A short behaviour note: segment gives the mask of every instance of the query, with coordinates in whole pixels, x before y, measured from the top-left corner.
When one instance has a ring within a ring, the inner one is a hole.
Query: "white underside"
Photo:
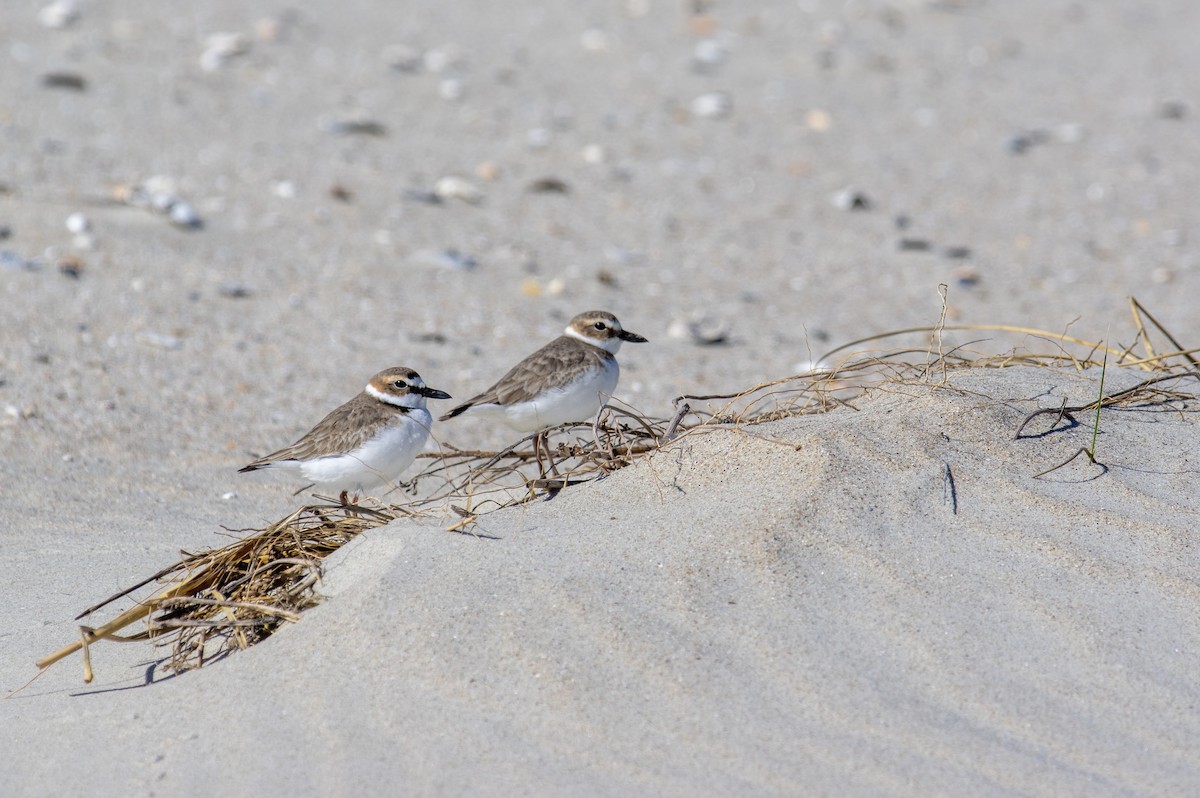
[[[422,450],[428,437],[432,418],[427,410],[418,408],[398,417],[362,446],[347,454],[325,456],[305,461],[290,460],[277,462],[268,467],[284,470],[297,475],[315,484],[318,488],[335,496],[342,491],[359,492],[384,484],[394,484]]]
[[[499,420],[520,431],[531,432],[569,422],[581,422],[590,420],[611,396],[617,385],[619,377],[619,367],[614,359],[604,367],[592,370],[570,385],[547,391],[536,399],[512,405],[484,404],[472,406],[466,413]]]

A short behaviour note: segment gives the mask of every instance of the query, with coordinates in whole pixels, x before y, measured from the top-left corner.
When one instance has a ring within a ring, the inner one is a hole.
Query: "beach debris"
[[[351,118],[349,119],[323,119],[319,126],[326,132],[338,135],[360,135],[378,137],[387,136],[387,127],[380,122],[367,118]]]
[[[22,256],[18,253],[9,249],[0,250],[0,268],[25,271],[35,271],[41,268],[42,264],[41,260],[37,258],[28,259]]]
[[[818,109],[810,109],[805,115],[805,123],[808,128],[816,132],[827,132],[832,126],[832,116],[827,110],[816,108]]]
[[[390,68],[403,73],[416,73],[423,67],[423,59],[421,51],[411,46],[404,44],[394,44],[385,47],[381,53],[381,59]]]
[[[444,176],[436,181],[432,193],[438,201],[445,201],[456,199],[471,205],[479,204],[484,198],[483,192],[475,185],[462,177],[454,176]]]
[[[564,180],[551,176],[537,179],[530,182],[527,187],[528,193],[549,193],[566,194],[570,192],[570,187]]]
[[[1013,134],[1008,140],[1006,146],[1010,153],[1017,155],[1023,154],[1035,146],[1046,143],[1050,140],[1049,134],[1043,130],[1034,129]]]
[[[328,193],[331,198],[344,203],[349,203],[353,201],[354,195],[351,190],[339,183],[335,183],[328,188]]]
[[[77,4],[74,0],[56,0],[40,9],[37,15],[38,22],[45,27],[52,29],[62,29],[69,26],[79,19],[80,15]]]
[[[668,327],[668,336],[677,340],[687,340],[698,346],[715,346],[728,343],[731,331],[731,326],[729,322],[715,316],[701,312],[697,312],[684,317],[676,317]]]
[[[222,68],[231,59],[249,52],[251,44],[250,38],[239,32],[219,32],[210,35],[205,39],[204,48],[198,60],[203,71],[214,72]]]
[[[981,278],[977,270],[968,265],[963,265],[952,270],[951,275],[959,286],[966,288],[970,288],[975,286],[980,282]]]
[[[83,76],[77,73],[69,72],[51,72],[43,75],[41,79],[42,85],[48,88],[57,88],[75,91],[84,91],[87,87],[87,81]]]
[[[587,163],[593,165],[598,165],[604,163],[607,159],[607,153],[604,147],[598,144],[588,144],[581,149],[581,158]]]
[[[832,196],[831,201],[833,205],[841,210],[848,211],[859,211],[868,210],[873,207],[873,202],[866,194],[861,191],[854,188],[846,188],[837,192]]]
[[[713,119],[729,117],[733,110],[733,102],[732,97],[728,92],[720,91],[712,91],[696,96],[689,105],[689,109],[692,115],[698,118],[708,118]]]
[[[274,196],[283,199],[294,199],[297,195],[297,189],[295,183],[289,180],[279,180],[271,182],[271,191]]]
[[[199,229],[203,227],[203,221],[190,203],[186,202],[176,194],[175,181],[167,176],[157,175],[135,184],[120,184],[114,187],[112,197],[119,203],[141,208],[166,216],[171,223],[184,229]]]
[[[441,250],[425,249],[414,252],[411,256],[411,260],[416,263],[434,266],[449,270],[468,271],[478,267],[477,259],[454,248],[449,248]]]
[[[693,65],[697,71],[704,72],[711,71],[725,60],[727,53],[725,46],[716,38],[704,38],[697,42],[693,48],[692,59]]]
[[[491,161],[485,161],[476,166],[475,173],[478,178],[486,182],[492,182],[499,176],[500,170],[498,165]]]
[[[66,229],[73,234],[80,234],[87,233],[91,228],[90,220],[83,212],[74,212],[67,217],[65,221]]]
[[[82,275],[85,265],[82,259],[73,255],[67,255],[58,259],[57,265],[60,273],[69,278],[78,280]]]
[[[182,348],[183,342],[179,336],[147,330],[137,333],[134,337],[135,342],[142,345],[169,350],[178,350]]]
[[[973,254],[971,248],[966,246],[945,246],[942,251],[943,256],[949,259],[955,259],[960,260],[970,258]]]
[[[218,285],[217,291],[219,295],[225,298],[236,299],[240,299],[250,297],[252,293],[251,289],[243,283],[237,282],[225,282]]]

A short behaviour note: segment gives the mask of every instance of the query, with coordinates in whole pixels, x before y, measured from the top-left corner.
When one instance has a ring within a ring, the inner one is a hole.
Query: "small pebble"
[[[718,40],[711,38],[704,38],[695,44],[692,56],[694,64],[701,70],[710,69],[719,65],[724,61],[726,54],[725,48]]]
[[[949,259],[966,259],[972,257],[972,251],[969,247],[963,246],[948,246],[943,249],[943,256]]]
[[[714,346],[728,343],[731,330],[730,324],[721,319],[703,314],[693,314],[687,318],[678,318],[672,321],[668,328],[668,336],[678,340],[689,340],[694,344],[700,346]]]
[[[61,274],[70,278],[78,280],[81,276],[84,268],[84,263],[80,258],[73,256],[65,256],[58,261],[58,268]]]
[[[829,130],[832,125],[832,118],[828,111],[821,109],[810,109],[805,116],[805,124],[811,130],[818,132],[824,132]]]
[[[961,266],[952,270],[951,274],[959,286],[966,288],[973,287],[979,283],[981,278],[977,271],[973,268],[969,266]]]
[[[56,0],[39,10],[37,17],[39,23],[48,28],[55,29],[62,29],[74,23],[80,17],[76,2],[72,0]]]
[[[729,116],[733,109],[733,103],[731,95],[726,92],[715,91],[702,94],[692,100],[689,106],[690,113],[699,118],[723,118]]]
[[[87,87],[87,81],[83,76],[77,73],[59,72],[53,72],[42,75],[42,84],[48,88],[59,88],[77,91],[84,91]]]
[[[387,135],[387,128],[382,123],[367,119],[351,119],[347,120],[340,120],[326,121],[322,126],[327,132],[339,135],[363,135],[381,137]]]
[[[191,205],[185,202],[180,201],[173,204],[168,213],[169,220],[174,224],[179,227],[187,229],[200,229],[203,225],[203,221]]]
[[[484,194],[477,186],[461,177],[453,176],[446,176],[439,179],[436,183],[433,190],[433,195],[442,201],[456,199],[471,204],[478,204],[483,200]]]
[[[296,186],[291,180],[281,180],[275,181],[271,184],[271,191],[277,197],[285,199],[294,199],[297,194]]]
[[[227,61],[234,57],[248,52],[250,45],[250,40],[244,34],[233,32],[218,32],[206,38],[204,48],[199,60],[201,68],[209,72],[213,72],[224,66]]]
[[[1015,134],[1008,139],[1007,148],[1012,154],[1023,154],[1034,146],[1045,143],[1049,138],[1048,134],[1044,131],[1038,130],[1032,130]]]
[[[598,165],[604,163],[607,157],[604,147],[597,144],[589,144],[584,147],[581,152],[581,156],[586,163],[594,165]]]
[[[847,188],[835,193],[831,199],[834,206],[842,210],[851,211],[869,210],[873,206],[873,202],[862,192],[851,188]]]
[[[223,297],[227,298],[236,299],[246,298],[251,296],[252,292],[249,287],[241,283],[231,282],[223,283],[218,286],[218,294]]]
[[[68,231],[74,234],[81,234],[89,231],[91,226],[88,218],[83,212],[74,212],[67,217],[65,224]]]
[[[527,191],[531,193],[551,193],[566,194],[570,192],[570,188],[568,184],[560,178],[554,177],[545,177],[533,181],[527,186]]]
[[[487,182],[491,182],[497,179],[499,175],[499,168],[494,162],[486,161],[479,164],[476,168],[475,173],[478,178]]]
[[[381,54],[382,60],[391,68],[404,73],[416,73],[422,68],[422,55],[417,49],[403,44],[397,44],[386,47]]]
[[[927,240],[918,238],[901,238],[898,242],[898,248],[902,251],[929,251],[932,247],[931,242]]]
[[[238,493],[230,491],[222,494],[221,497],[222,500],[228,501],[238,498]]]

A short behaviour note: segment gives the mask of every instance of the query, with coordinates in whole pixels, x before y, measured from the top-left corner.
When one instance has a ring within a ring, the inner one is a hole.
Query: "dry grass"
[[[85,680],[91,681],[87,647],[101,640],[151,640],[168,650],[167,666],[176,671],[194,668],[260,641],[319,600],[317,590],[324,558],[363,532],[404,516],[454,517],[447,530],[468,533],[475,518],[485,513],[552,495],[566,487],[600,478],[652,453],[681,437],[732,429],[745,430],[767,422],[849,406],[871,390],[900,383],[944,384],[949,373],[963,368],[1002,368],[1017,365],[1081,370],[1099,367],[1106,356],[1110,367],[1147,371],[1147,379],[1133,388],[1098,397],[1094,403],[1049,412],[1062,414],[1118,405],[1197,398],[1179,388],[1179,380],[1200,377],[1195,349],[1186,349],[1132,298],[1135,331],[1129,346],[1106,346],[1050,332],[1007,326],[938,326],[897,331],[856,341],[827,354],[820,362],[829,363],[840,353],[855,350],[838,365],[759,384],[731,394],[679,396],[673,418],[656,419],[614,402],[593,423],[565,425],[552,431],[557,444],[551,451],[551,477],[540,476],[529,436],[502,451],[469,451],[450,448],[424,456],[427,465],[408,484],[415,497],[402,504],[343,506],[333,503],[306,506],[265,529],[239,530],[241,537],[225,547],[184,556],[179,562],[83,612],[81,619],[152,584],[158,589],[100,627],[81,626],[81,639],[36,663],[43,669],[78,650],[84,653]],[[1022,342],[1002,354],[985,354],[960,346],[946,350],[943,335],[951,330],[1015,334]],[[922,345],[864,351],[863,346],[916,335],[924,337]],[[1151,339],[1151,326],[1171,347],[1159,353]],[[116,633],[141,620],[145,625],[134,635],[120,638]]]

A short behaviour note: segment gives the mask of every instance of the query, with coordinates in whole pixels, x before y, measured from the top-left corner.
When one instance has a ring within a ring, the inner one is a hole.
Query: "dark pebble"
[[[1045,131],[1037,130],[1033,130],[1016,134],[1011,137],[1007,143],[1007,147],[1012,154],[1022,154],[1034,146],[1045,143],[1049,139],[1049,135]]]
[[[79,279],[82,275],[84,264],[80,258],[73,256],[66,256],[59,260],[58,265],[60,273],[72,279]]]
[[[78,91],[84,91],[87,87],[87,82],[85,78],[77,73],[57,72],[42,75],[42,85],[48,88],[57,88]]]
[[[915,238],[903,238],[898,241],[898,246],[901,251],[927,251],[932,248],[932,244],[928,240]]]
[[[551,193],[566,194],[570,192],[570,186],[564,181],[555,177],[548,177],[535,180],[528,185],[527,190],[531,193]]]
[[[238,283],[225,283],[218,286],[218,292],[220,296],[228,298],[237,299],[246,298],[251,296],[251,290],[245,285]]]
[[[340,135],[363,135],[381,137],[387,135],[387,129],[383,124],[373,120],[347,121],[334,121],[328,128],[329,132]]]
[[[972,251],[969,247],[961,246],[949,246],[944,248],[943,253],[946,258],[953,259],[966,259],[971,257]]]

